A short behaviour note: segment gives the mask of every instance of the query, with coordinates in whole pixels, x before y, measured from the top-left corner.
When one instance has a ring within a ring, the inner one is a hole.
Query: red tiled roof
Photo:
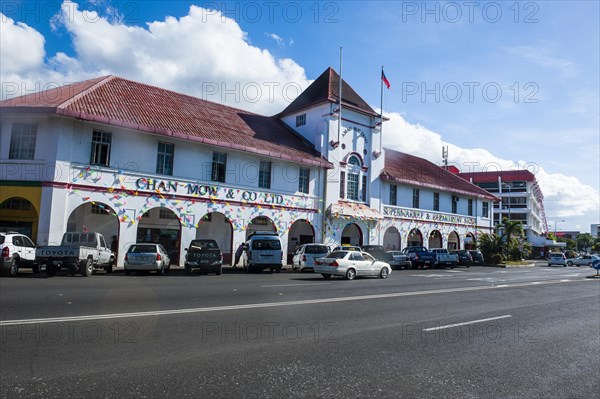
[[[503,181],[507,182],[510,181],[536,181],[534,174],[527,170],[517,170],[515,171],[498,171],[476,172],[470,172],[460,173],[457,175],[468,181],[472,181],[475,183],[484,183],[497,182],[499,177],[501,177]]]
[[[279,114],[279,116],[287,115],[324,102],[339,102],[339,85],[340,75],[330,67],[326,71],[321,74],[316,80]],[[362,99],[346,81],[342,79],[342,107],[347,107],[370,115],[379,116],[369,105],[364,99]]]
[[[488,192],[456,175],[425,159],[386,148],[385,151],[385,165],[381,175],[382,180],[403,183],[416,186],[427,187],[436,190],[441,190],[458,194],[483,198],[494,201],[500,200]]]
[[[0,112],[50,112],[65,116],[166,136],[273,157],[316,166],[329,168],[333,166],[321,156],[312,145],[277,118],[264,116],[167,90],[113,76],[106,76],[0,102]]]

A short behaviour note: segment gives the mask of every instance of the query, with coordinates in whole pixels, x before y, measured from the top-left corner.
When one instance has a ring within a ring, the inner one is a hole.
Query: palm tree
[[[504,244],[507,254],[514,260],[521,260],[522,256],[521,250],[519,244],[525,236],[523,226],[521,221],[515,221],[504,218],[501,226],[504,230]]]

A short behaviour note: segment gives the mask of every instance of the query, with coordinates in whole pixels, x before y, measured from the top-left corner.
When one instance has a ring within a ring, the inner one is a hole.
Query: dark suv
[[[222,253],[215,240],[207,239],[197,239],[191,241],[185,258],[185,274],[190,275],[193,269],[198,269],[205,272],[213,272],[217,275],[221,275],[222,271]]]
[[[470,267],[473,262],[473,258],[469,251],[465,250],[456,250],[452,252],[458,255],[458,265],[463,266]]]
[[[485,264],[485,260],[483,254],[478,250],[469,250],[468,252],[471,254],[474,266],[475,265],[483,265]]]

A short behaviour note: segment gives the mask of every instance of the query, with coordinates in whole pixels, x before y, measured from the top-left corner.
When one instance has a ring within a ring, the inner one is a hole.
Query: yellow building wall
[[[42,189],[38,186],[1,185],[0,186],[0,205],[10,198],[22,198],[28,200],[32,205],[32,209],[29,211],[24,211],[8,209],[0,209],[0,221],[23,222],[28,222],[32,224],[32,233],[30,238],[35,242],[37,238],[39,218],[41,203],[41,195]]]

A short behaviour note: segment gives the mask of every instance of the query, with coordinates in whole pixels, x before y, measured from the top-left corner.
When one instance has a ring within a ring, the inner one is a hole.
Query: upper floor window
[[[174,148],[174,144],[168,143],[159,142],[158,145],[157,157],[156,172],[157,174],[172,175],[173,173]]]
[[[361,166],[361,163],[357,156],[351,156],[348,161],[348,164],[359,167]]]
[[[419,189],[413,189],[413,208],[419,208],[419,198],[420,196]]]
[[[269,161],[260,161],[259,172],[259,179],[258,186],[262,188],[267,188],[268,190],[271,186],[271,162]]]
[[[213,152],[212,168],[211,175],[211,180],[218,182],[225,182],[227,155],[226,153]]]
[[[306,124],[306,114],[304,114],[296,116],[296,127],[298,127],[302,126]]]
[[[30,160],[34,160],[37,130],[37,123],[14,123],[12,126],[12,130],[9,154],[9,159]]]
[[[347,197],[348,199],[358,201],[359,183],[359,175],[354,173],[349,173],[348,176],[348,180],[347,189],[348,187]]]
[[[390,205],[396,206],[397,204],[397,185],[391,185],[390,188],[390,200],[389,198]]]
[[[90,164],[104,166],[109,166],[110,162],[110,154],[112,137],[112,133],[108,132],[103,132],[94,130],[92,138],[91,157]]]
[[[452,196],[452,210],[451,212],[456,214],[458,212],[457,207],[457,206],[459,199],[457,196]]]
[[[433,192],[433,210],[435,211],[439,211],[440,208],[439,203],[439,193],[435,192],[434,194]]]
[[[482,217],[487,218],[489,217],[489,203],[487,202],[483,202],[482,205]]]
[[[0,204],[0,209],[27,211],[31,210],[31,204],[28,200],[21,198],[11,198],[7,200]]]
[[[468,214],[469,216],[473,216],[473,201],[472,199],[468,199]]]
[[[169,219],[173,220],[178,218],[177,217],[174,212],[169,209],[165,208],[160,208],[159,211],[159,218],[162,219]]]
[[[298,191],[302,193],[307,194],[309,193],[310,169],[306,168],[305,168],[300,168],[299,171],[299,186]]]
[[[343,199],[345,198],[345,173],[346,172],[342,171],[340,173],[340,198]]]

